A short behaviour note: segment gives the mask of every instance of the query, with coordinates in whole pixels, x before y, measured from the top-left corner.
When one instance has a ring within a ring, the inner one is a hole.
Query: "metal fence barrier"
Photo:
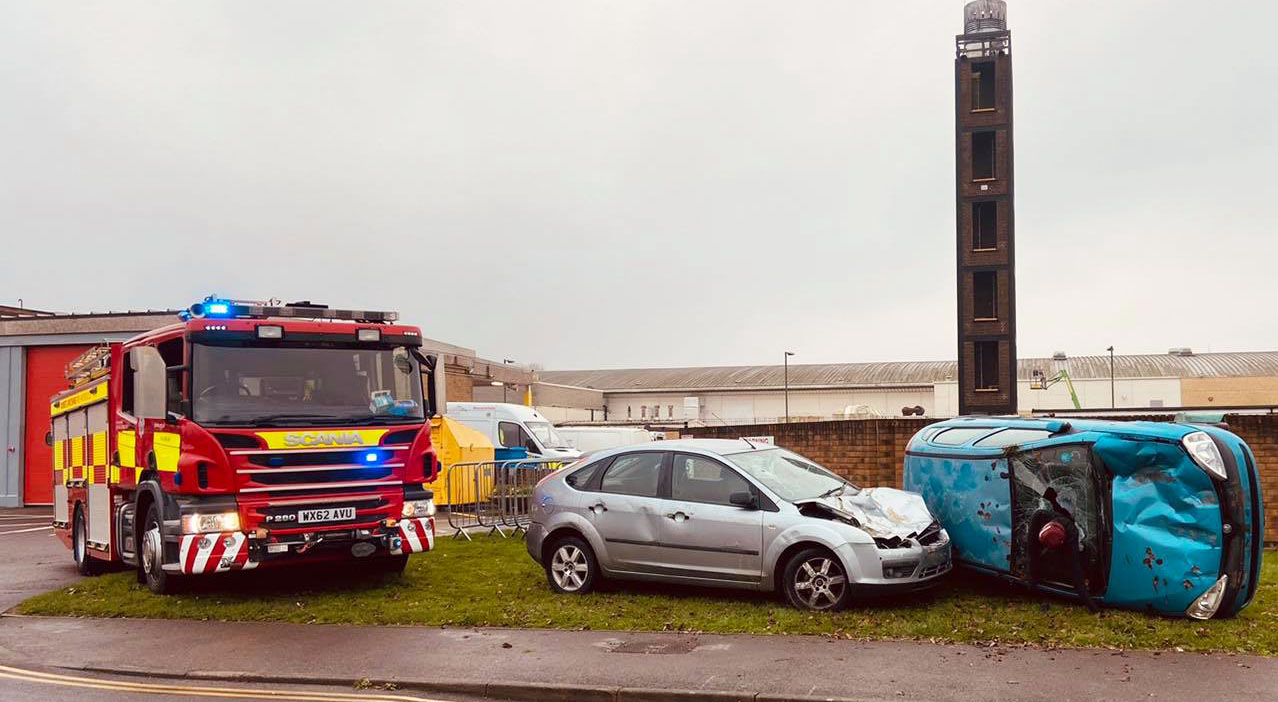
[[[437,495],[437,504],[447,511],[447,522],[455,538],[462,537],[471,540],[470,530],[487,529],[490,536],[496,534],[505,537],[525,531],[531,519],[533,489],[540,480],[567,464],[561,459],[519,459],[515,460],[457,463],[446,467],[443,478],[443,495]]]

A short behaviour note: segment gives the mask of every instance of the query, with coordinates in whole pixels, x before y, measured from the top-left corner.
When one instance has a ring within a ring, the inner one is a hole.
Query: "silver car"
[[[603,577],[782,591],[794,606],[814,610],[838,610],[859,595],[917,589],[930,585],[951,569],[950,540],[918,495],[890,488],[858,488],[820,465],[786,449],[743,440],[672,440],[596,452],[543,480],[534,490],[532,522],[525,539],[530,556],[544,567],[550,587],[560,593],[588,593]]]

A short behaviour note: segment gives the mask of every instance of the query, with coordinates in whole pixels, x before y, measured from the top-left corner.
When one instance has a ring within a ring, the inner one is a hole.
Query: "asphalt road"
[[[390,689],[372,689],[360,690],[337,687],[147,679],[129,676],[69,673],[47,668],[20,668],[0,665],[0,700],[39,700],[43,702],[151,702],[164,699],[196,700],[201,699],[233,699],[253,701],[334,702],[475,702],[475,698],[450,696],[443,698]]]
[[[0,568],[0,612],[8,610],[26,598],[75,581],[78,577],[70,553],[53,534],[51,526],[52,512],[50,508],[26,508],[22,509],[0,509],[0,556],[4,565]]]

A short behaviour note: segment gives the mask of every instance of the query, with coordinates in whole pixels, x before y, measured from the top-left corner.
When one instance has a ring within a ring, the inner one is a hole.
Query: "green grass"
[[[118,572],[80,581],[74,586],[35,596],[18,606],[18,613],[36,615],[270,621],[307,623],[482,626],[609,630],[667,630],[715,633],[806,634],[858,639],[911,639],[944,642],[993,642],[1051,647],[1087,647],[1229,651],[1278,656],[1278,559],[1267,559],[1257,600],[1236,619],[1202,622],[1111,610],[1095,614],[1063,600],[1028,595],[989,579],[958,575],[931,594],[859,605],[838,614],[811,614],[792,609],[768,594],[641,584],[609,584],[603,591],[584,596],[560,596],[550,592],[541,569],[526,556],[522,541],[481,538],[472,543],[441,538],[434,553],[413,557],[403,578],[375,578],[352,571],[297,569],[216,576],[193,580],[184,594],[158,598],[136,583],[132,572]]]

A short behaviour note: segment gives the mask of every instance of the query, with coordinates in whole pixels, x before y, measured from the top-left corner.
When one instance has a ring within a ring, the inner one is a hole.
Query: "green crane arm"
[[[1058,375],[1065,380],[1070,394],[1071,399],[1075,409],[1082,409],[1081,404],[1070,376],[1067,371],[1062,369]]]

